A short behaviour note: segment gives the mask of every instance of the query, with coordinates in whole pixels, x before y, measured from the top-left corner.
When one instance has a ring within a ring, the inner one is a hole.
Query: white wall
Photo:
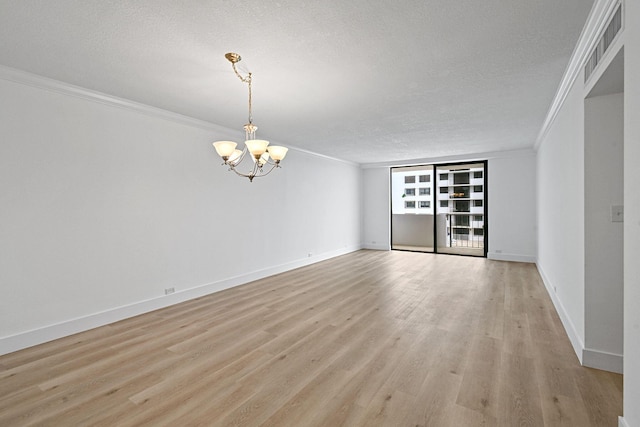
[[[640,181],[640,100],[640,1],[625,1],[625,78],[624,87],[625,91],[624,104],[624,179],[625,183],[624,194],[625,211],[624,234],[624,393],[624,418],[628,427],[640,426],[640,353]]]
[[[488,163],[488,237],[489,241],[488,258],[528,262],[534,262],[536,257],[537,214],[536,209],[536,158],[534,152],[524,152],[519,155],[492,158]]]
[[[619,363],[611,369],[622,373],[623,335],[623,222],[612,222],[611,206],[623,206],[623,93],[585,98],[585,203],[584,207],[585,225],[585,342],[584,364],[588,366],[599,365],[598,360],[589,360],[590,357],[598,357],[602,353],[617,355]]]
[[[521,150],[513,152],[490,153],[484,158],[488,159],[488,188],[489,258],[517,261],[534,262],[536,257],[536,247],[535,168],[535,153],[531,150]],[[375,249],[390,249],[389,214],[389,166],[366,165],[363,169],[364,218],[363,237],[363,245]],[[475,161],[483,158],[448,158],[447,162]],[[421,159],[420,164],[437,163],[437,159]],[[498,253],[496,249],[503,251]],[[522,218],[523,224],[519,223]]]
[[[581,88],[574,85],[568,95],[546,138],[539,147],[537,167],[538,191],[538,268],[554,302],[576,352],[581,361],[585,335],[584,327],[584,179],[584,99]],[[584,81],[581,75],[576,81]]]
[[[563,84],[572,69],[576,71],[570,85],[566,83],[566,96],[539,145],[538,158],[538,268],[560,316],[580,362],[586,366],[617,372],[623,372],[623,332],[622,225],[611,222],[611,205],[623,205],[622,150],[623,141],[622,126],[623,94],[612,95],[611,92],[622,91],[624,85],[610,84],[616,80],[613,76],[623,71],[617,67],[624,38],[620,36],[612,44],[586,84],[580,55],[573,57]],[[601,21],[590,20],[583,35],[595,30],[596,22],[606,22],[606,13]],[[589,97],[593,93],[609,95]]]
[[[623,333],[624,408],[619,423],[620,427],[640,426],[640,325],[640,225],[640,167],[640,119],[640,63],[640,2],[624,1],[624,30],[602,60],[600,72],[607,67],[607,63],[624,45],[624,160],[624,181],[623,268],[624,272]],[[543,139],[538,155],[539,165],[539,256],[538,265],[546,270],[558,270],[559,274],[554,277],[554,283],[565,285],[569,283],[574,294],[580,294],[582,287],[570,278],[579,275],[579,269],[573,264],[562,267],[563,261],[554,262],[555,255],[568,255],[566,249],[559,254],[554,248],[554,244],[561,245],[566,248],[566,244],[574,235],[563,234],[554,236],[552,221],[556,214],[553,210],[558,183],[549,178],[545,172],[551,173],[554,162],[561,164],[571,158],[571,153],[581,153],[575,141],[584,125],[580,119],[583,115],[577,89],[574,87],[563,106],[557,119],[550,135]],[[586,26],[576,52],[588,45],[588,34],[592,34],[608,11],[618,4],[612,0],[595,0],[593,13]],[[608,310],[608,305],[587,302],[587,310]],[[577,182],[566,188],[581,194],[586,190]],[[579,173],[581,169],[572,162],[569,173]],[[565,305],[573,305],[571,299],[564,295],[562,300]],[[583,76],[580,72],[576,79],[582,88]],[[561,299],[550,290],[556,303]],[[609,333],[617,335],[618,331],[610,329]],[[563,177],[561,184],[568,183],[567,178]],[[584,320],[580,315],[573,322]],[[587,325],[591,325],[591,320],[587,319]],[[591,331],[587,331],[590,342]],[[549,289],[551,283],[546,280]],[[603,331],[598,331],[601,338]],[[555,282],[562,277],[563,281]]]
[[[386,250],[390,249],[390,218],[391,213],[390,200],[390,170],[387,166],[378,168],[367,168],[362,170],[363,205],[362,210],[363,214],[362,225],[362,243],[363,247],[371,249]]]
[[[210,143],[214,140],[240,137],[242,132],[173,119],[58,92],[58,82],[45,89],[0,79],[0,283],[0,354],[41,342],[353,250],[360,248],[360,167],[291,149],[280,170],[252,183],[225,170]],[[36,81],[46,88],[50,82],[31,77],[24,81]],[[176,294],[164,296],[164,288],[175,287]]]

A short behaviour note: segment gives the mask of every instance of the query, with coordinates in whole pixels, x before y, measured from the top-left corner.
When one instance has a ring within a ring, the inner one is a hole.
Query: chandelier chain
[[[244,83],[248,83],[248,90],[249,94],[248,99],[248,105],[249,117],[248,115],[249,124],[252,124],[252,73],[249,72],[247,76],[245,77],[242,76],[237,69],[235,62],[232,62],[232,66],[233,70],[238,78]]]
[[[248,118],[249,124],[252,124],[252,84],[251,73],[249,73],[248,76]]]

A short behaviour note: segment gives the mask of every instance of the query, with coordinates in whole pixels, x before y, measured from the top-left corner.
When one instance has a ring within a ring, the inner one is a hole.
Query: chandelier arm
[[[247,174],[239,172],[234,166],[230,165],[229,166],[229,170],[234,172],[239,176],[249,178],[251,179],[252,174]]]
[[[229,164],[230,170],[233,170],[236,174],[240,176],[249,178],[251,179],[256,176],[262,176],[258,174],[258,171],[262,169],[258,166],[257,161],[249,172],[247,173],[239,172],[236,168],[236,166],[241,162],[237,162],[235,165]]]
[[[225,163],[229,166],[229,170],[234,172],[236,175],[247,178],[252,182],[254,178],[264,177],[270,174],[275,168],[280,168],[279,163],[267,163],[271,165],[271,166],[266,173],[263,169],[257,162],[249,173],[243,173],[238,171],[235,167],[236,166],[229,163]]]
[[[279,165],[274,163],[269,170],[265,173],[259,174],[261,175],[256,175],[256,177],[263,177],[269,175],[275,168],[279,168]],[[260,169],[261,171],[263,170],[261,169]]]
[[[236,161],[234,162],[236,166],[237,165],[240,164],[244,159],[248,151],[247,147],[245,146],[242,151],[242,153]]]

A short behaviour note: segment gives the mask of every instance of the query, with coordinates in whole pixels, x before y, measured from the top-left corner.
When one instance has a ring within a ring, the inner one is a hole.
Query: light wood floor
[[[622,376],[580,367],[534,265],[464,257],[403,252],[361,251],[19,352],[0,357],[0,425],[101,426],[383,426],[615,426],[622,409]]]
[[[484,247],[477,248],[469,247],[438,247],[438,253],[441,254],[467,255],[468,256],[484,256]],[[418,246],[402,245],[392,245],[392,250],[401,250],[419,252],[435,253],[433,247]]]

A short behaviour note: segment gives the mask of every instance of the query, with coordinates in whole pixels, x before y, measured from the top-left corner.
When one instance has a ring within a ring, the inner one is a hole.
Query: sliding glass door
[[[469,164],[441,165],[436,166],[438,219],[437,224],[437,252],[463,255],[486,256],[485,233],[486,190],[485,179],[486,175],[485,162]]]
[[[486,161],[481,162],[432,165],[392,168],[391,172],[392,236],[392,249],[477,256],[486,256],[487,244],[487,229],[485,220],[487,211],[486,194],[487,175],[486,170]]]
[[[392,232],[392,249],[428,252],[434,252],[435,243],[433,233],[434,225],[434,206],[433,202],[434,188],[434,166],[392,168],[391,177],[392,199],[392,222],[391,226]]]

